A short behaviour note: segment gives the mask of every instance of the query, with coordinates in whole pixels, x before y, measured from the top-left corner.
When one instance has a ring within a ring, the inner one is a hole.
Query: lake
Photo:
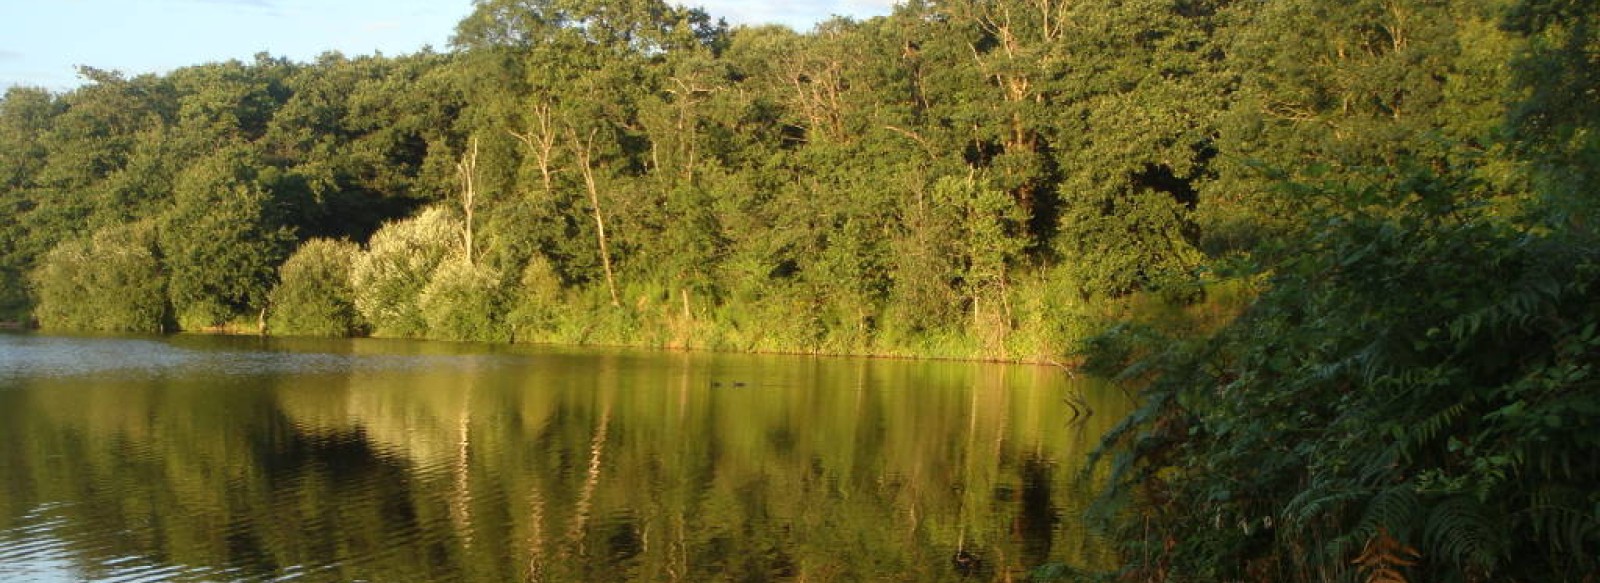
[[[205,336],[85,337],[0,333],[0,581],[979,581],[1021,578],[1044,564],[1103,571],[1113,566],[1108,547],[1081,519],[1087,496],[1079,478],[1086,454],[1133,403],[1103,381],[1075,380],[1056,368],[968,363],[580,349],[380,340],[319,340]],[[1095,411],[1085,418],[1070,401],[1075,394]]]

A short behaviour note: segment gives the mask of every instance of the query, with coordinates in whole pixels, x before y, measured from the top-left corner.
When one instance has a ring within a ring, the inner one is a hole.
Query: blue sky
[[[353,55],[381,52],[388,55],[411,54],[427,44],[444,51],[455,24],[470,11],[470,0],[0,0],[0,90],[15,85],[39,86],[54,90],[70,89],[80,83],[73,68],[79,64],[129,73],[165,72],[181,66],[233,59],[247,60],[261,51],[305,62],[330,49]],[[888,13],[892,0],[705,0],[698,3],[716,17],[726,18],[731,24],[783,23],[804,31],[831,14],[863,18]]]

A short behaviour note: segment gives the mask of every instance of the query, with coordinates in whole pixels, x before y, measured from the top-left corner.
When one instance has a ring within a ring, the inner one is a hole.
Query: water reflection
[[[0,579],[423,581],[987,580],[1015,577],[1038,565],[1061,561],[1090,569],[1108,567],[1105,549],[1077,523],[1083,501],[1071,483],[1092,440],[1127,407],[1121,396],[1096,385],[1068,386],[1056,370],[971,364],[537,349],[384,341],[300,341],[194,337],[137,340],[0,335]],[[1074,426],[1063,394],[1084,390],[1098,414]],[[74,369],[74,355],[97,354],[93,362]]]

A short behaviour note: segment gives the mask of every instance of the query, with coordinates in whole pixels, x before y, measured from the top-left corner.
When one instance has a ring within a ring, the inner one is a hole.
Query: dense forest
[[[1101,506],[1127,546],[1129,580],[1594,581],[1600,552],[1600,403],[1593,368],[1600,355],[1595,169],[1600,167],[1600,8],[1591,0],[912,0],[873,20],[832,19],[803,34],[781,27],[729,27],[703,11],[652,0],[477,0],[446,52],[291,61],[266,56],[133,77],[84,67],[85,86],[63,93],[13,87],[0,104],[0,318],[49,328],[136,331],[263,329],[275,334],[349,335],[1046,360],[1089,354],[1145,386],[1144,406],[1106,444],[1115,479]]]
[[[1412,26],[1383,41],[1395,13],[1380,5],[1335,10],[1344,20],[1311,45],[1302,36],[1313,9],[1200,2],[912,2],[871,21],[831,20],[804,34],[775,26],[730,28],[704,12],[650,0],[477,1],[444,53],[289,61],[266,56],[133,77],[85,67],[86,85],[63,94],[13,87],[0,110],[0,196],[5,197],[4,319],[59,329],[150,331],[233,329],[288,334],[387,336],[1042,360],[1060,358],[1138,305],[1176,307],[1227,303],[1208,264],[1293,230],[1295,219],[1267,170],[1370,164],[1462,146],[1499,124],[1516,35],[1496,28],[1495,6],[1394,6]]]

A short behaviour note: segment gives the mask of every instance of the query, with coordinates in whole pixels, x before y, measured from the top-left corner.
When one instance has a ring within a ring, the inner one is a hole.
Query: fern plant
[[[1386,529],[1381,529],[1368,541],[1357,558],[1352,561],[1362,572],[1365,583],[1409,583],[1405,576],[1402,569],[1417,566],[1421,554],[1414,548],[1404,544],[1389,534]]]

